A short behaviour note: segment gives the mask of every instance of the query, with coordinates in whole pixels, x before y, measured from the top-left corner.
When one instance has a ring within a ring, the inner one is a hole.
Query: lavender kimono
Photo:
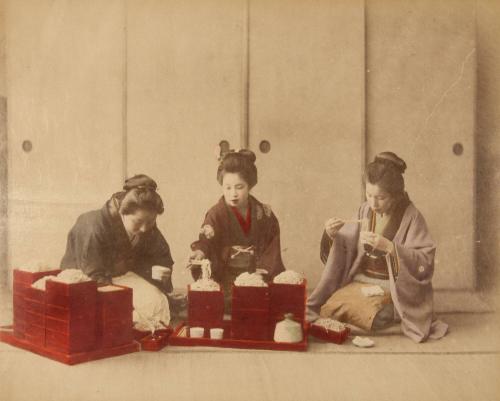
[[[394,303],[395,315],[396,320],[400,320],[403,333],[416,342],[421,342],[429,338],[441,338],[446,334],[448,326],[442,322],[433,319],[433,290],[431,281],[434,269],[435,244],[430,235],[424,218],[411,201],[403,214],[402,220],[393,240],[396,252],[395,257],[387,256],[391,297]],[[359,241],[360,227],[358,223],[347,223],[339,231],[336,236],[327,258],[324,272],[317,286],[307,301],[308,306],[312,311],[317,311],[335,291],[351,282],[359,269],[363,255],[363,248]],[[370,209],[366,201],[359,209],[357,219],[367,218]]]

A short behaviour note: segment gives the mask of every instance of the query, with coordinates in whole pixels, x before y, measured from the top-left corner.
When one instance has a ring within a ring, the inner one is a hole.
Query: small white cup
[[[204,334],[204,328],[202,327],[191,327],[190,330],[190,337],[193,338],[203,338]]]
[[[221,328],[211,328],[210,331],[210,338],[213,339],[219,340],[223,339],[223,334],[224,330]]]
[[[167,267],[156,265],[152,267],[152,279],[156,280],[161,281],[162,277],[162,274],[170,269]]]

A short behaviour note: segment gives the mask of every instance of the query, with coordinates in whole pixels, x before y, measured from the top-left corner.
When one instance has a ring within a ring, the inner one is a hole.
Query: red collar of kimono
[[[251,227],[251,207],[249,202],[247,210],[246,217],[247,218],[244,218],[237,208],[232,206],[230,206],[231,209],[238,221],[245,235],[248,235],[250,231]]]

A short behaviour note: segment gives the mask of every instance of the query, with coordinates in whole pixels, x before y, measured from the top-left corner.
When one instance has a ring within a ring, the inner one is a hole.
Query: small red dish
[[[350,329],[347,327],[343,330],[339,332],[337,331],[327,329],[324,327],[312,324],[310,324],[308,328],[308,334],[314,337],[325,341],[334,343],[338,344],[342,344],[348,337],[350,333]]]
[[[146,332],[134,330],[134,336],[136,340],[141,344],[141,350],[146,351],[158,351],[164,348],[168,344],[168,340],[173,331],[172,328],[169,327],[165,329],[156,330],[153,335],[151,332]]]

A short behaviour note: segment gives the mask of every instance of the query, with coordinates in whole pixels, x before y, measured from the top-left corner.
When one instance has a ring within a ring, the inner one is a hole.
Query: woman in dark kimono
[[[406,168],[405,162],[392,152],[384,152],[377,155],[374,161],[367,166],[364,177],[367,201],[360,206],[355,220],[345,221],[335,218],[326,221],[321,246],[321,258],[325,265],[325,269],[317,286],[308,299],[308,319],[312,321],[319,317],[331,317],[368,330],[377,330],[385,327],[400,320],[403,332],[414,341],[420,342],[430,338],[440,338],[447,333],[446,323],[434,320],[432,279],[434,267],[435,244],[430,235],[424,218],[410,200],[404,189],[403,174]]]
[[[82,214],[78,219],[68,235],[66,252],[61,262],[61,269],[78,268],[100,284],[118,284],[133,287],[134,294],[135,321],[153,319],[169,324],[170,316],[166,294],[172,291],[171,277],[173,262],[168,244],[156,225],[156,217],[164,211],[162,199],[156,191],[157,183],[146,175],[137,175],[125,181],[124,190],[113,194],[101,209]],[[165,266],[159,280],[152,280],[152,266]],[[154,305],[155,311],[148,311],[147,303]]]
[[[212,277],[222,285],[226,298],[226,304],[229,310],[229,300],[231,293],[231,286],[237,276],[244,272],[260,272],[264,274],[264,279],[269,280],[284,270],[280,247],[280,232],[278,220],[269,206],[262,203],[248,193],[257,184],[257,170],[255,164],[256,157],[254,153],[248,150],[241,150],[237,152],[232,151],[222,156],[217,172],[217,180],[222,187],[223,195],[219,200],[206,214],[198,240],[191,245],[192,252],[191,259],[199,260],[207,257],[211,261]],[[194,278],[199,277],[199,269],[192,268]]]

